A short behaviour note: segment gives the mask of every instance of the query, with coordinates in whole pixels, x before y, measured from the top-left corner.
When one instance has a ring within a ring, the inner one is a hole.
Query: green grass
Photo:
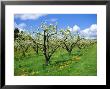
[[[22,58],[18,57],[18,58],[16,57],[14,61],[14,75],[17,76],[96,76],[97,74],[97,52],[96,48],[97,50],[96,44],[94,45],[89,47],[85,49],[83,49],[80,51],[79,52],[77,48],[73,49],[73,51],[71,55],[70,55],[65,51],[67,50],[62,49],[58,49],[55,53],[51,58],[50,60],[50,64],[47,66],[44,65],[45,61],[45,59],[42,53],[41,53],[38,55],[37,55],[34,53],[32,53],[32,54]],[[82,55],[79,55],[80,54]]]

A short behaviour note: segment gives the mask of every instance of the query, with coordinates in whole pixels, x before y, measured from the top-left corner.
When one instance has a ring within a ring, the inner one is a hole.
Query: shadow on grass
[[[64,54],[56,59],[60,59],[55,61],[50,61],[49,65],[47,66],[60,66],[65,63],[68,62],[72,62],[73,61],[77,63],[78,61],[73,60],[76,58],[72,58],[76,56],[81,57],[82,56],[81,52],[79,55],[79,53],[75,53],[70,55],[68,54]]]

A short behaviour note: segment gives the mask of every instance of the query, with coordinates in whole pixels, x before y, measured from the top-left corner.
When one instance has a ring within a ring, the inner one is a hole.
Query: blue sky
[[[64,28],[63,29],[67,28],[68,25],[70,27],[74,30],[73,28],[82,30],[84,34],[84,32],[86,32],[86,34],[87,36],[87,32],[88,30],[88,34],[90,34],[90,30],[92,33],[95,33],[93,34],[92,35],[96,34],[95,35],[96,37],[97,28],[96,30],[97,22],[97,15],[95,14],[15,14],[14,19],[15,27],[19,27],[18,28],[30,31],[30,32],[35,31],[35,28],[36,30],[38,26],[39,27],[42,21],[47,21],[47,23],[53,23],[57,22],[58,24],[58,29]],[[86,30],[87,30],[87,31],[84,31]],[[93,30],[94,32],[92,32]]]

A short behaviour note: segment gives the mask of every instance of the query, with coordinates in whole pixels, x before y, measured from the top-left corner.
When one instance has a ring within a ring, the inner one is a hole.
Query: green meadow
[[[71,54],[67,54],[69,53],[64,49],[60,48],[59,47],[56,51],[52,56],[50,60],[50,62],[48,66],[45,65],[45,58],[41,51],[39,49],[39,53],[37,55],[35,52],[32,48],[29,48],[27,53],[26,51],[26,56],[24,57],[20,56],[20,52],[15,52],[14,65],[14,75],[17,76],[96,76],[97,74],[97,45],[96,43],[92,45],[80,50],[76,47],[73,50]]]

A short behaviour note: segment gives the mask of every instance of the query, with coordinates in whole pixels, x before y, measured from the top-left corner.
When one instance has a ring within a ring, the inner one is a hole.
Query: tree
[[[15,41],[17,37],[18,39],[19,34],[19,30],[20,29],[16,28],[14,30],[14,39]]]
[[[39,29],[43,31],[39,32],[39,35],[43,37],[40,37],[41,41],[40,41],[37,43],[41,46],[41,50],[42,50],[45,57],[45,65],[48,65],[50,61],[50,59],[59,46],[60,45],[56,43],[58,43],[57,34],[57,24],[49,24],[49,25],[44,22],[41,24],[41,27]]]
[[[32,42],[30,40],[31,37],[29,37],[31,36],[26,33],[22,31],[19,31],[19,34],[17,34],[17,37],[14,42],[14,48],[16,52],[18,50],[22,52],[22,56],[25,57],[26,55],[26,53],[29,47],[31,46]],[[17,31],[16,30],[16,32],[17,32]]]
[[[31,38],[33,39],[31,39],[33,43],[32,48],[33,46],[33,48],[37,55],[39,52],[39,48],[40,44],[39,46],[40,38],[40,34],[38,33],[33,32],[33,35],[35,33],[34,37]]]
[[[71,28],[67,27],[68,28],[64,30],[63,28],[61,31],[60,30],[62,37],[63,35],[62,43],[64,46],[64,47],[69,54],[71,54],[71,53],[73,49],[81,39],[81,38],[78,32],[72,33],[69,29]]]

